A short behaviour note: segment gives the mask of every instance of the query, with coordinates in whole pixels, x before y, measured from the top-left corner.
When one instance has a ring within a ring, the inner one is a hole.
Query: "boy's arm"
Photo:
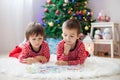
[[[43,49],[42,47],[43,51],[42,49],[42,55],[36,56],[35,58],[41,62],[44,63],[48,62],[50,58],[50,52],[49,47],[47,43],[44,43],[43,47],[42,45]]]
[[[70,60],[68,61],[68,65],[72,65],[83,64],[86,59],[88,55],[87,56],[86,51],[84,45],[85,44],[81,44],[79,47],[78,51],[78,55],[76,60]]]
[[[59,45],[58,43],[57,52],[57,60],[62,60],[67,61],[68,59],[68,55],[65,55],[64,52],[64,44],[60,43]]]
[[[27,53],[27,49],[23,48],[22,49],[22,50],[18,58],[20,59],[18,60],[22,63],[26,63],[22,60],[28,58],[29,54]]]

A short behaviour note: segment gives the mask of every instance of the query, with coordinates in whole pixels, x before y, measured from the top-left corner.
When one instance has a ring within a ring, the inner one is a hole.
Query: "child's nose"
[[[66,39],[69,40],[70,38],[71,37],[67,36]]]
[[[39,43],[40,41],[41,40],[36,40],[36,43]]]

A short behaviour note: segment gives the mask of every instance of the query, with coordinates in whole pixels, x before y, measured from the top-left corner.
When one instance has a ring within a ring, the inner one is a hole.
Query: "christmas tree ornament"
[[[46,23],[44,23],[43,26],[46,27]]]
[[[56,10],[55,14],[58,15],[60,14],[60,11],[58,10]]]
[[[78,3],[77,2],[76,7],[79,7],[80,4]]]
[[[70,8],[71,12],[73,9],[74,8]]]
[[[72,0],[73,4],[75,1],[76,0]]]
[[[48,22],[48,25],[51,27],[55,26],[54,25],[54,23],[52,22]]]
[[[46,8],[45,7],[44,12],[48,12],[48,8]]]
[[[90,15],[88,16],[92,17],[93,13],[94,12],[90,12]]]
[[[58,19],[54,21],[57,23],[61,23],[60,22]]]
[[[79,11],[79,14],[83,15],[83,11]]]
[[[47,2],[46,0],[47,4],[52,4],[52,0],[47,0]]]
[[[81,20],[82,19],[81,15],[78,15],[78,19]]]
[[[79,11],[76,11],[76,15],[80,14],[79,13]]]
[[[65,2],[63,5],[64,7],[68,5],[66,4]]]
[[[77,17],[75,17],[73,18],[77,20]]]
[[[71,15],[70,19],[74,19],[73,15],[72,17]]]
[[[85,9],[87,6],[84,6]]]
[[[71,14],[73,12],[70,10],[69,9],[68,14]]]
[[[87,21],[86,17],[84,20],[85,21]]]
[[[44,18],[42,21],[45,22]]]
[[[83,11],[83,14],[86,14],[87,10],[85,8]]]
[[[109,16],[105,16],[105,21],[108,22],[110,21],[110,17]]]
[[[57,25],[60,27],[60,24]]]
[[[84,2],[85,6],[88,2],[86,1]]]
[[[89,12],[87,12],[87,15],[91,15],[91,13]]]
[[[65,3],[69,3],[69,0],[64,0]]]
[[[88,26],[85,26],[85,29],[86,31],[90,29],[89,28]]]
[[[87,18],[83,17],[84,20]]]

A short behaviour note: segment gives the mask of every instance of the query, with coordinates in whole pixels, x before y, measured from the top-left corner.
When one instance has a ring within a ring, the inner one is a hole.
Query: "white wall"
[[[15,47],[15,45],[19,43],[23,40],[24,34],[24,29],[27,23],[31,21],[32,21],[32,10],[31,8],[32,0],[1,0],[0,3],[0,53],[3,53],[8,52]]]
[[[1,0],[0,3],[0,54],[3,53],[8,53],[17,45],[24,40],[24,34],[25,28],[28,23],[32,21],[35,21],[40,22],[43,14],[43,8],[41,6],[45,4],[46,0]]]
[[[33,21],[36,21],[41,23],[42,22],[42,18],[44,14],[44,10],[43,6],[45,5],[46,0],[33,0]]]
[[[93,17],[96,18],[97,18],[98,14],[101,10],[103,10],[105,14],[109,15],[111,17],[111,21],[120,23],[120,8],[119,10],[120,6],[120,0],[87,0],[89,1],[88,6],[89,7],[93,10],[94,14]]]

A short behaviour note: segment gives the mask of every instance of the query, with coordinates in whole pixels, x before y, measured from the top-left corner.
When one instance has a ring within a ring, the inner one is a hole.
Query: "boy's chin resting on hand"
[[[68,65],[68,62],[66,61],[60,60],[55,63],[58,65]]]

